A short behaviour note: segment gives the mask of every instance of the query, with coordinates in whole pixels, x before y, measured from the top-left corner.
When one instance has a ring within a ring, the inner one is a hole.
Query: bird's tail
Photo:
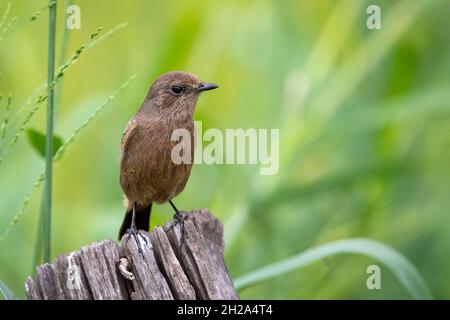
[[[149,229],[152,204],[151,202],[147,207],[142,208],[136,207],[136,215],[135,219],[136,227],[139,231],[140,230],[148,231]],[[119,241],[131,226],[132,218],[132,207],[127,209],[124,219],[119,232]]]

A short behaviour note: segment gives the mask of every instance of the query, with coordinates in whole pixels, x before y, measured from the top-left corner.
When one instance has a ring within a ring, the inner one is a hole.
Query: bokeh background
[[[79,0],[74,2],[81,7],[81,30],[65,29],[66,5],[74,1],[58,0],[57,63],[65,62],[101,26],[103,34],[123,23],[128,24],[81,55],[76,64],[70,66],[58,87],[56,133],[65,139],[113,92],[134,73],[138,77],[79,133],[64,155],[54,166],[53,256],[105,238],[115,239],[124,213],[122,193],[118,182],[120,137],[127,122],[141,104],[151,83],[159,74],[171,70],[189,71],[208,81],[220,84],[220,89],[199,98],[195,119],[203,121],[203,128],[280,128],[280,170],[276,176],[261,176],[256,165],[197,165],[184,192],[176,200],[177,207],[185,209],[207,207],[225,224],[226,256],[231,275],[235,278],[318,245],[340,239],[363,237],[378,240],[397,250],[414,264],[437,299],[450,299],[450,266],[450,40],[450,2],[445,0],[385,1],[322,0],[318,1],[138,1]],[[5,117],[7,96],[11,92],[10,121],[2,144],[0,171],[0,235],[9,230],[0,245],[0,277],[18,297],[24,298],[23,282],[33,269],[33,256],[42,189],[32,187],[45,165],[42,158],[30,145],[25,131],[30,128],[45,132],[45,102],[40,106],[13,147],[8,147],[34,105],[25,103],[46,80],[48,19],[47,1],[20,0],[12,2],[6,21],[18,17],[0,39],[0,123]],[[296,299],[407,299],[411,297],[391,271],[382,265],[382,290],[367,290],[367,265],[379,263],[363,255],[339,254],[241,290],[241,298]],[[370,3],[381,7],[382,30],[368,30],[366,9]],[[153,208],[152,224],[162,224],[173,215],[168,204]],[[8,6],[8,1],[0,0],[0,19]],[[32,197],[21,214],[20,210],[31,191]],[[30,22],[30,17],[40,9],[40,14]]]

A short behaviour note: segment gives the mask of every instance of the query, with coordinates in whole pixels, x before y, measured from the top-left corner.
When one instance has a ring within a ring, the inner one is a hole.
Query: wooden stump
[[[181,223],[169,222],[163,227],[157,226],[150,234],[142,231],[139,237],[131,237],[126,241],[127,234],[122,239],[122,245],[109,240],[82,247],[80,251],[65,255],[59,255],[53,263],[38,266],[35,281],[30,276],[24,285],[28,299],[37,300],[41,299],[50,300],[60,299],[75,300],[112,300],[181,299],[239,299],[223,259],[223,226],[206,208],[182,213],[184,217],[185,241],[181,243]]]

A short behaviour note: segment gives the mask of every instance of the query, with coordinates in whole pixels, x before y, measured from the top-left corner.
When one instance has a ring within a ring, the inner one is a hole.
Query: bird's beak
[[[218,85],[210,83],[202,83],[197,87],[196,91],[199,92],[201,92],[215,89],[219,87]]]

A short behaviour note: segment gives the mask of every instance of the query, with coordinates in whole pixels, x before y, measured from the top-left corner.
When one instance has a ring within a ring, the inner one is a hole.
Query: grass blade
[[[35,129],[28,129],[27,132],[28,140],[33,149],[43,158],[45,158],[45,146],[46,138],[44,134]],[[54,134],[53,139],[53,155],[56,153],[63,143],[63,139],[59,136]]]
[[[51,254],[51,222],[52,200],[52,175],[53,153],[54,104],[54,85],[52,85],[54,81],[55,67],[56,16],[56,12],[57,4],[50,2],[52,5],[49,10],[49,28],[48,51],[48,82],[47,116],[46,129],[46,148],[45,175],[45,179],[42,216],[43,216],[43,254],[45,262],[49,262]]]
[[[7,38],[11,34],[27,24],[27,23],[36,21],[41,15],[43,11],[49,9],[52,5],[53,2],[57,2],[55,0],[54,1],[33,13],[33,15],[28,18],[24,21],[23,20],[20,24],[16,24],[14,28],[10,29],[12,25],[17,19],[17,17],[14,17],[9,23],[9,25],[2,29],[2,27],[4,24],[6,17],[4,16],[2,20],[2,22],[0,22],[0,42],[1,42]],[[9,14],[9,8],[7,8]]]
[[[414,299],[432,299],[433,297],[430,289],[413,264],[398,252],[392,248],[384,244],[374,240],[359,238],[334,241],[327,244],[320,245],[288,258],[261,268],[237,278],[234,282],[236,289],[239,289],[259,283],[263,281],[300,268],[320,260],[326,257],[338,254],[345,253],[362,254],[381,262],[391,270],[397,278],[401,284]]]
[[[136,75],[133,75],[125,82],[114,92],[99,105],[86,119],[81,125],[74,130],[70,136],[66,139],[62,145],[58,150],[55,155],[53,159],[54,161],[59,160],[67,148],[74,140],[81,130],[85,128],[90,122],[96,118],[98,114],[110,104],[115,97],[128,87],[128,86],[136,77]]]
[[[0,125],[0,165],[3,161],[2,156],[3,140],[5,139],[7,131],[7,128],[9,120],[9,116],[11,105],[11,94],[9,94],[7,101],[5,114],[2,122]],[[0,94],[0,99],[1,101],[2,97]]]
[[[100,112],[108,106],[112,102],[115,97],[125,90],[136,77],[136,75],[133,75],[126,81],[115,91],[106,99],[104,100],[102,104],[95,109],[82,124],[75,129],[69,137],[64,142],[53,157],[53,161],[59,160],[67,149],[73,142],[80,132],[85,128],[97,117]],[[23,214],[25,209],[30,201],[34,193],[39,187],[45,179],[45,172],[41,172],[27,195],[10,223],[3,233],[0,237],[0,246],[13,227],[20,219]]]
[[[70,66],[75,64],[79,58],[81,54],[86,52],[94,47],[120,30],[128,26],[128,23],[122,23],[100,36],[98,36],[102,29],[102,27],[98,28],[95,32],[90,35],[90,40],[83,44],[75,51],[67,62],[59,67],[55,75],[55,78],[51,85],[54,88],[58,82],[68,70]],[[11,142],[7,150],[5,150],[5,156],[17,142],[33,117],[40,108],[41,104],[48,99],[47,93],[40,92],[49,87],[46,83],[42,83],[18,110],[11,120],[15,119],[21,113],[31,104],[31,109],[21,123],[20,127]],[[37,101],[33,102],[37,97]]]
[[[11,105],[11,100],[12,96],[10,93],[7,99],[6,109],[5,113],[4,118],[0,126],[0,139],[4,139],[6,135],[8,123],[9,121],[9,116]],[[0,99],[1,101],[1,97]]]
[[[0,292],[3,296],[5,300],[15,300],[16,298],[12,291],[8,288],[4,282],[0,280]]]
[[[0,30],[2,30],[6,22],[6,20],[8,16],[11,9],[11,2],[8,2],[8,3],[0,21]]]

